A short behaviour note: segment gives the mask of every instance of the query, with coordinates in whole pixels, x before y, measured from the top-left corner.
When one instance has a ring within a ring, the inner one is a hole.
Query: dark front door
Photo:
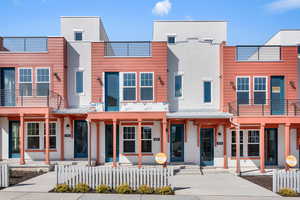
[[[105,125],[105,161],[108,162],[112,162],[113,160],[113,125]],[[119,128],[117,125],[117,144],[116,148],[117,152],[117,162],[119,159]]]
[[[9,158],[19,158],[20,156],[19,139],[19,128],[20,122],[18,121],[9,121]]]
[[[271,114],[274,115],[280,115],[284,114],[285,110],[285,103],[284,84],[284,77],[282,76],[272,76],[271,79]]]
[[[106,72],[105,75],[105,111],[119,111],[119,73],[117,72]]]
[[[15,106],[15,69],[13,68],[4,68],[0,69],[0,106]]]
[[[171,156],[170,161],[173,162],[184,162],[184,125],[182,124],[173,124],[175,125],[171,125],[171,137],[170,148]]]
[[[200,131],[200,165],[203,166],[212,166],[214,163],[214,129],[212,128],[201,128]]]
[[[74,120],[74,157],[77,158],[87,158],[88,154],[88,131],[87,122],[84,120]]]
[[[265,165],[277,165],[278,163],[278,129],[276,128],[266,128],[265,131]]]

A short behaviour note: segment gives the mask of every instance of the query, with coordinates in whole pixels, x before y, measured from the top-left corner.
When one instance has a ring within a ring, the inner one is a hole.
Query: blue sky
[[[0,35],[5,36],[30,36],[59,35],[60,28],[59,19],[60,16],[99,16],[103,19],[105,27],[111,40],[152,40],[152,20],[224,20],[228,21],[228,44],[260,44],[264,42],[280,29],[300,29],[300,0],[0,0]]]

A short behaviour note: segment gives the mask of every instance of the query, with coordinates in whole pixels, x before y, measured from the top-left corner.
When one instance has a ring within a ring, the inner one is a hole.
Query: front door
[[[113,160],[113,125],[107,124],[109,125],[105,125],[105,161],[108,162],[112,162]],[[119,128],[117,125],[117,144],[116,148],[117,152],[117,162],[119,159]]]
[[[184,124],[174,124],[172,125],[171,126],[171,137],[170,148],[171,156],[170,161],[173,162],[184,162]]]
[[[214,163],[214,129],[212,128],[201,128],[200,131],[200,165],[203,166],[212,166]]]
[[[285,103],[284,84],[284,77],[282,76],[272,76],[271,79],[271,115],[280,115],[284,114],[285,110]]]
[[[265,131],[265,165],[277,165],[278,163],[278,129],[276,128],[266,128]]]
[[[19,128],[20,122],[18,121],[9,121],[9,158],[19,158],[20,156],[19,139]]]
[[[13,68],[4,68],[0,69],[0,106],[15,106],[15,69]]]
[[[105,111],[119,111],[119,73],[117,72],[106,72],[105,75]]]
[[[84,120],[74,120],[74,157],[77,158],[87,158],[88,154],[88,129],[87,122]]]

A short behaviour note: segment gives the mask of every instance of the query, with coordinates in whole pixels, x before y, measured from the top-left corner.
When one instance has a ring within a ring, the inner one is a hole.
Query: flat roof
[[[100,19],[100,17],[98,16],[60,16],[60,18],[96,18]]]
[[[223,20],[155,20],[152,22],[227,22],[229,21]]]

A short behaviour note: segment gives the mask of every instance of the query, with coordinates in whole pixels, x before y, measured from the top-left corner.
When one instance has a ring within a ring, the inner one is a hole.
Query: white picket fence
[[[1,163],[0,168],[0,188],[7,187],[9,186],[9,169],[8,165],[2,165]]]
[[[297,192],[300,193],[300,171],[292,170],[287,171],[285,170],[276,170],[274,171],[273,172],[273,192],[277,192],[281,189],[286,188],[292,189]]]
[[[70,166],[56,165],[55,169],[57,178],[57,184],[67,184],[72,187],[79,183],[83,183],[88,184],[91,188],[95,189],[99,185],[104,184],[109,186],[114,189],[118,186],[122,184],[127,184],[134,189],[136,189],[142,185],[147,185],[151,187],[156,188],[169,185],[168,181],[168,177],[173,175],[174,171],[173,167],[168,168],[156,167],[146,167],[142,168],[132,167],[115,167],[117,168],[102,166],[97,167],[75,166]]]

